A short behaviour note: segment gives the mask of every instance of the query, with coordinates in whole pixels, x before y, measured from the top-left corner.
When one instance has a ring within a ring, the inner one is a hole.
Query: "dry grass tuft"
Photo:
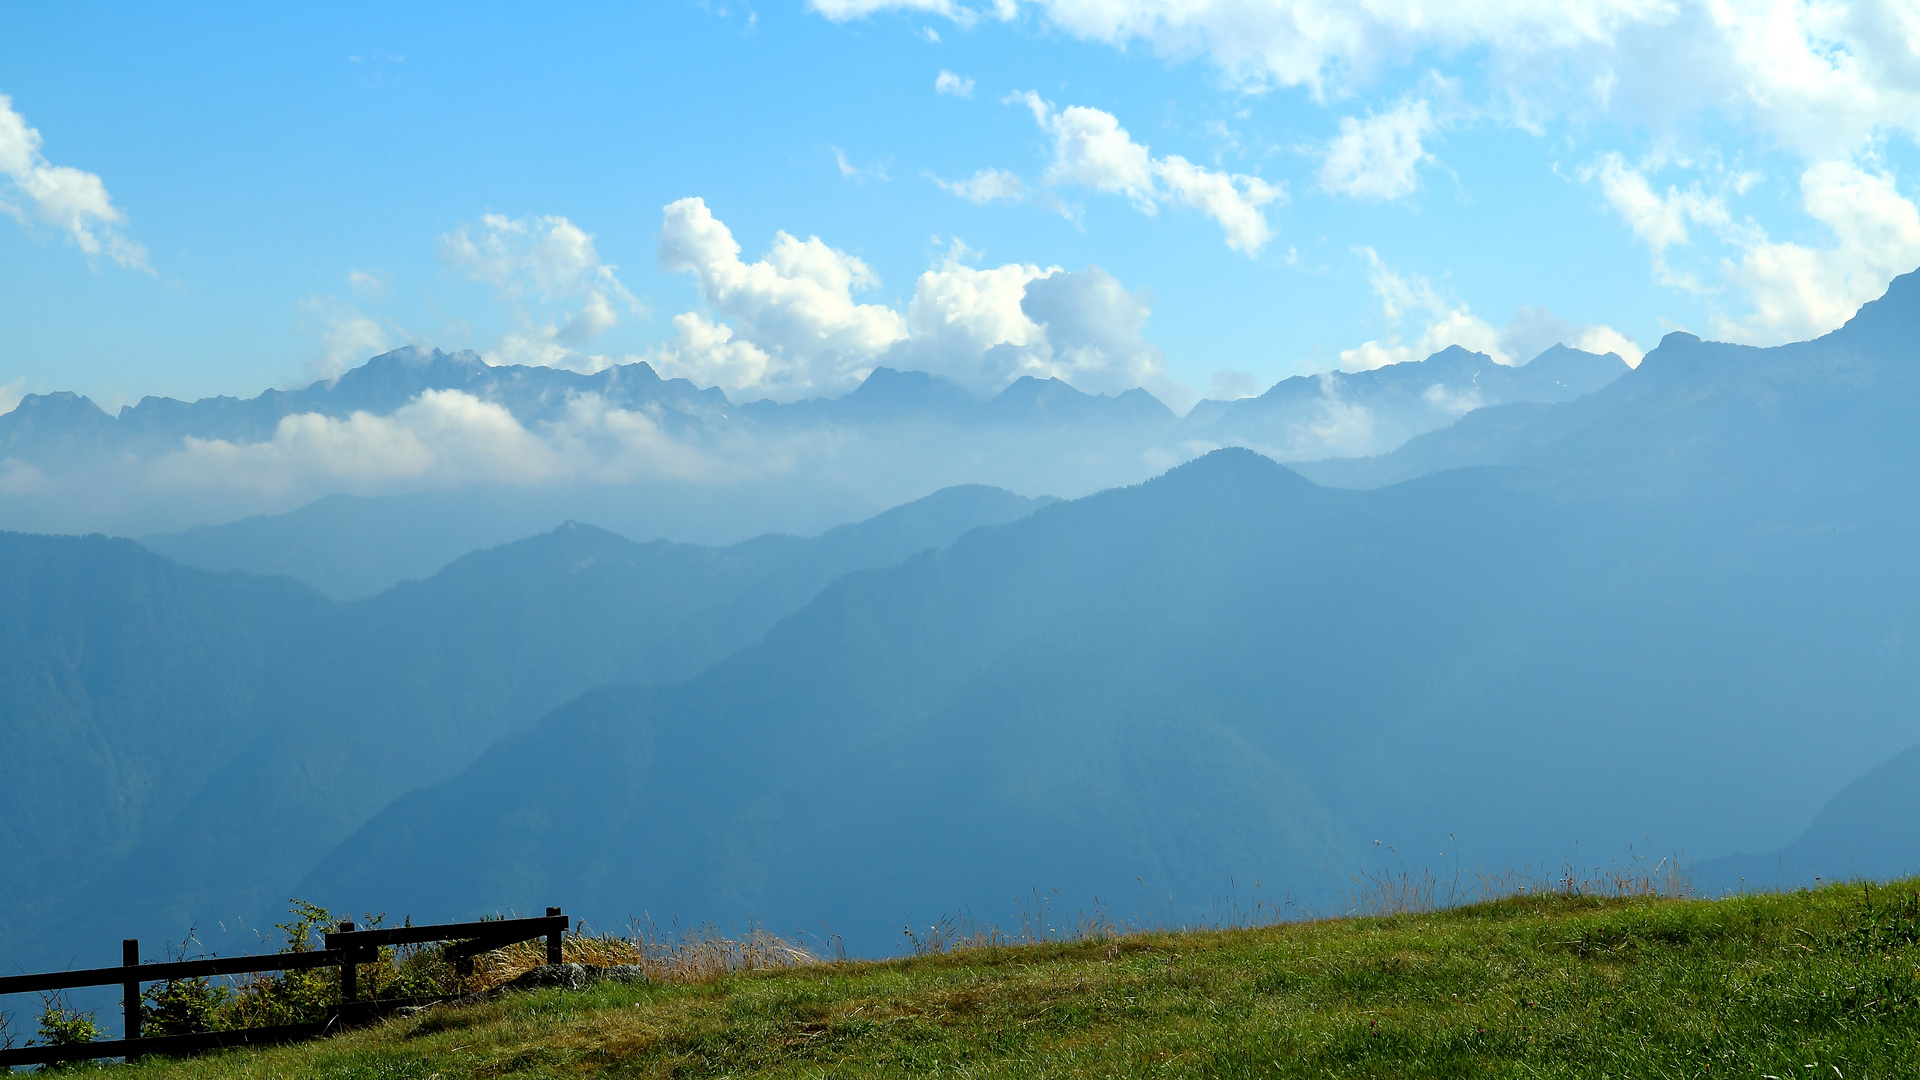
[[[631,936],[569,934],[562,939],[562,961],[602,967],[638,965],[652,982],[683,985],[711,982],[735,973],[799,967],[821,963],[822,959],[801,944],[752,925],[740,936],[730,936],[709,922],[691,930],[665,929],[650,921],[633,923]],[[515,944],[477,957],[471,987],[475,990],[488,990],[503,985],[546,962],[544,939]]]
[[[1690,862],[1677,853],[1654,860],[1629,848],[1629,858],[1606,867],[1579,868],[1569,860],[1550,876],[1531,867],[1492,869],[1484,866],[1468,871],[1457,865],[1445,876],[1428,869],[1401,869],[1354,876],[1344,898],[1348,916],[1370,916],[1429,913],[1515,897],[1549,895],[1602,899],[1651,898],[1684,899],[1694,897]]]

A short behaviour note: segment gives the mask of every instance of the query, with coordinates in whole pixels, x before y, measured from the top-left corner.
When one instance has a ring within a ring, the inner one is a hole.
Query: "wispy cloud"
[[[104,256],[127,269],[151,271],[145,247],[124,235],[125,215],[112,201],[100,176],[67,166],[51,164],[41,153],[42,137],[14,108],[11,97],[0,93],[0,176],[5,182],[0,191],[12,198],[0,197],[0,208],[26,225],[35,220],[63,232],[86,256]]]
[[[935,79],[935,93],[970,99],[975,87],[975,79],[958,75],[951,71],[943,69]]]

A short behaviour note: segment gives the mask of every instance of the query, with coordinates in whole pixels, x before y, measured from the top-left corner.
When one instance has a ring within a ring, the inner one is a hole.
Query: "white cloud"
[[[1637,368],[1645,352],[1629,337],[1609,327],[1602,325],[1588,325],[1575,330],[1564,343],[1572,348],[1601,355],[1612,353],[1621,357],[1629,365]]]
[[[145,247],[125,237],[121,231],[126,217],[113,203],[100,176],[71,167],[51,165],[41,153],[42,136],[14,109],[10,96],[0,93],[0,178],[6,182],[1,191],[25,201],[24,207],[0,197],[0,208],[26,224],[29,212],[42,223],[62,231],[87,256],[105,255],[124,268],[150,270]]]
[[[958,75],[951,71],[942,69],[935,80],[936,93],[965,98],[971,98],[975,87],[975,79]]]
[[[1412,193],[1417,187],[1417,166],[1433,160],[1422,144],[1424,139],[1438,128],[1432,107],[1426,100],[1408,101],[1385,113],[1370,116],[1363,120],[1344,116],[1340,121],[1340,133],[1329,142],[1318,176],[1323,190],[1362,199],[1393,200]]]
[[[0,383],[0,416],[10,412],[15,408],[25,395],[26,378],[22,376],[6,383]]]
[[[590,235],[562,216],[513,219],[497,214],[482,217],[483,234],[477,237],[466,223],[439,239],[440,257],[474,280],[490,283],[521,325],[483,352],[490,364],[518,363],[593,371],[605,367],[611,360],[584,352],[593,341],[618,324],[621,309],[637,314],[645,310],[615,275],[615,267],[601,262]]]
[[[1155,175],[1165,184],[1174,198],[1200,211],[1223,227],[1229,248],[1256,255],[1271,238],[1271,230],[1260,206],[1284,200],[1284,190],[1257,177],[1221,172],[1194,165],[1176,154],[1154,162]]]
[[[1556,342],[1591,351],[1618,353],[1630,365],[1637,365],[1643,353],[1629,338],[1605,325],[1571,326],[1546,309],[1522,307],[1507,325],[1497,328],[1472,313],[1465,303],[1449,303],[1424,278],[1403,276],[1386,265],[1371,247],[1359,251],[1368,260],[1371,283],[1389,325],[1396,327],[1409,316],[1419,317],[1423,324],[1417,337],[1409,344],[1397,332],[1340,352],[1341,366],[1348,370],[1365,370],[1424,358],[1453,345],[1486,354],[1496,362],[1509,365],[1524,364]]]
[[[1883,176],[1882,147],[1893,136],[1920,141],[1920,13],[1910,0],[1602,0],[1570,5],[1553,0],[1437,5],[1397,0],[1022,0],[987,7],[934,0],[816,0],[815,9],[838,21],[905,8],[969,23],[988,15],[1013,19],[1026,12],[1057,33],[1122,49],[1148,49],[1170,59],[1204,58],[1244,92],[1298,86],[1322,103],[1349,99],[1430,58],[1477,72],[1469,84],[1484,88],[1477,112],[1543,136],[1556,121],[1579,133],[1607,127],[1648,136],[1658,158],[1632,167],[1613,155],[1585,171],[1652,253],[1655,280],[1707,297],[1721,332],[1760,342],[1819,331],[1884,283],[1892,258],[1907,258],[1904,200]],[[1665,163],[1718,156],[1710,141],[1725,132],[1766,152],[1783,151],[1799,158],[1804,200],[1815,188],[1841,201],[1809,215],[1834,236],[1827,247],[1777,242],[1732,207],[1752,177],[1658,185],[1649,179]],[[1318,177],[1321,187],[1360,198],[1391,199],[1414,190],[1438,116],[1409,99],[1385,112],[1346,118],[1325,150]],[[1097,190],[1119,190],[1147,208],[1138,162],[1106,153],[1087,158]],[[1697,243],[1703,230],[1733,253],[1720,262],[1705,253],[1684,268],[1681,248]]]
[[[1832,246],[1816,248],[1790,242],[1775,242],[1761,235],[1746,242],[1738,263],[1727,262],[1723,271],[1727,280],[1743,289],[1753,309],[1744,316],[1716,318],[1716,331],[1727,339],[1755,344],[1774,344],[1816,336],[1841,326],[1864,303],[1881,295],[1894,277],[1920,266],[1920,208],[1899,193],[1891,174],[1869,172],[1850,162],[1828,161],[1808,167],[1800,180],[1805,211],[1828,228],[1834,239]]]
[[[1018,202],[1026,197],[1026,186],[1018,175],[999,169],[984,169],[968,179],[950,182],[929,174],[930,178],[945,191],[978,204],[984,204],[998,200]]]
[[[1354,3],[1340,0],[1002,0],[990,14],[1011,18],[1024,6],[1067,35],[1124,49],[1142,45],[1168,58],[1205,57],[1243,90],[1303,86],[1317,101],[1337,100],[1375,81],[1383,71],[1431,53],[1472,57],[1515,120],[1532,128],[1555,116],[1612,117],[1671,130],[1696,113],[1718,114],[1816,160],[1848,156],[1888,130],[1920,135],[1920,80],[1913,75],[1920,20],[1906,3],[1829,0],[1732,4],[1723,0],[1597,0],[1571,5],[1553,0],[1509,0],[1489,4]],[[814,9],[839,22],[887,10],[914,10],[971,24],[987,11],[945,0],[814,0]]]
[[[841,177],[859,183],[865,183],[869,178],[885,182],[891,179],[886,172],[883,165],[878,163],[868,167],[855,166],[839,147],[832,147]]]
[[[1142,336],[1152,305],[1143,293],[1129,292],[1115,277],[1095,265],[1082,272],[1058,271],[1033,280],[1027,285],[1020,309],[1045,332],[1048,348],[1046,356],[1029,361],[1027,374],[1058,377],[1083,391],[1115,393],[1131,388],[1145,386],[1178,408],[1191,403],[1192,393],[1167,380],[1164,355]]]
[[[356,292],[369,297],[382,297],[388,292],[391,283],[389,275],[379,271],[362,271],[354,268],[348,272],[347,279],[350,287]]]
[[[1606,155],[1584,175],[1597,180],[1606,199],[1647,246],[1656,280],[1703,295],[1723,310],[1729,300],[1748,310],[1736,316],[1719,309],[1713,317],[1715,335],[1737,342],[1768,345],[1817,336],[1840,326],[1865,302],[1881,295],[1894,276],[1920,266],[1920,209],[1899,193],[1894,177],[1843,159],[1817,162],[1804,169],[1800,184],[1803,210],[1834,238],[1824,247],[1771,239],[1756,222],[1734,218],[1723,195],[1705,193],[1697,182],[1684,190],[1671,185],[1661,194],[1643,174],[1616,155]],[[1696,248],[1694,226],[1728,255],[1696,259],[1719,276],[1719,287],[1702,281],[1699,270],[1675,268],[1675,256],[1683,249]]]
[[[1043,179],[1050,184],[1075,184],[1106,193],[1127,195],[1144,214],[1155,212],[1152,160],[1148,148],[1135,142],[1112,114],[1084,106],[1071,106],[1058,111],[1032,91],[1018,96],[1029,107],[1037,124],[1053,137],[1053,155]]]
[[[1029,0],[1024,4],[999,0],[990,9],[995,17],[1014,18],[1020,6],[1036,9],[1047,23],[1071,36],[1124,48],[1138,42],[1168,57],[1205,56],[1245,89],[1302,85],[1321,98],[1342,92],[1392,62],[1425,51],[1485,50],[1497,71],[1542,54],[1596,51],[1614,44],[1622,30],[1633,25],[1661,26],[1671,22],[1677,5],[1669,0],[1601,0],[1573,7],[1544,0],[1513,0],[1500,4],[1434,6],[1407,2],[1357,4],[1335,0]],[[968,25],[985,13],[949,0],[812,0],[814,9],[838,22],[891,10],[909,10],[944,16]]]
[[[178,489],[226,488],[268,494],[307,490],[374,492],[453,486],[481,482],[525,485],[567,480],[619,482],[647,476],[713,480],[738,471],[670,438],[645,414],[611,407],[597,395],[576,395],[559,418],[529,430],[500,405],[458,390],[428,390],[387,416],[356,412],[342,419],[315,413],[282,417],[271,438],[255,444],[187,438],[181,449],[152,463],[152,483]]]
[[[645,358],[666,378],[685,377],[702,386],[719,386],[731,392],[765,390],[782,391],[781,380],[768,378],[775,359],[750,341],[735,340],[732,327],[716,323],[697,313],[688,312],[674,316],[671,322],[677,334],[669,344],[648,354]]]
[[[528,483],[555,478],[566,470],[553,450],[521,426],[505,408],[457,390],[428,391],[386,417],[358,411],[341,420],[314,413],[282,417],[271,440],[250,445],[188,437],[182,450],[156,463],[156,478],[172,486],[222,486],[262,492],[277,492],[315,484],[362,491],[378,489],[397,481],[453,483],[482,480]]]
[[[939,264],[920,275],[904,315],[884,305],[857,303],[852,294],[879,283],[865,263],[812,237],[803,242],[781,231],[765,259],[747,264],[731,233],[698,198],[687,198],[666,206],[661,245],[663,267],[695,275],[712,316],[689,311],[674,318],[675,337],[644,357],[667,377],[684,377],[740,395],[761,395],[781,400],[849,391],[877,366],[929,371],[982,394],[994,393],[1020,376],[1058,377],[1089,393],[1145,386],[1167,399],[1191,395],[1166,377],[1164,356],[1142,334],[1151,303],[1096,266],[1079,273],[1021,263],[979,268],[965,245],[954,240]]]
[[[1697,184],[1684,191],[1670,185],[1665,195],[1656,192],[1643,174],[1625,162],[1619,154],[1608,154],[1582,174],[1590,178],[1597,178],[1607,202],[1625,219],[1637,238],[1648,245],[1657,281],[1698,292],[1702,287],[1693,275],[1672,270],[1667,257],[1668,249],[1690,243],[1689,222],[1724,232],[1732,227],[1732,219],[1721,196],[1707,196]]]
[[[986,0],[978,6],[946,0],[809,0],[809,6],[830,20],[843,21],[864,17],[881,11],[909,11],[946,17],[962,27],[972,26],[983,17],[990,16],[1004,20],[1012,18],[1017,13],[1015,0]]]
[[[1022,308],[1030,282],[1060,271],[1057,267],[1044,269],[1031,264],[1009,264],[983,269],[968,264],[971,252],[957,240],[953,242],[940,265],[921,274],[905,315],[909,337],[894,344],[880,360],[884,365],[935,373],[983,394],[994,391],[1023,374],[1040,373],[1047,355],[1046,332]]]
[[[1271,230],[1260,207],[1284,199],[1284,189],[1254,176],[1211,170],[1176,155],[1155,159],[1147,146],[1136,142],[1111,113],[1079,105],[1058,110],[1031,91],[1012,98],[1026,104],[1039,126],[1053,137],[1052,159],[1042,179],[1046,184],[1083,186],[1105,193],[1125,195],[1141,213],[1154,214],[1160,200],[1188,205],[1217,222],[1226,234],[1227,246],[1254,256],[1271,240]]]
[[[740,244],[699,198],[686,198],[665,207],[660,250],[661,263],[668,271],[694,274],[707,307],[733,323],[738,337],[766,355],[751,382],[717,383],[735,390],[753,389],[777,397],[796,397],[851,388],[871,370],[873,356],[907,334],[903,317],[884,305],[856,303],[852,293],[879,285],[878,279],[861,259],[831,248],[815,236],[802,241],[780,231],[765,258],[748,264],[740,258]],[[667,371],[704,381],[709,370],[737,377],[746,370],[736,359],[716,369],[711,365],[713,330],[703,351],[677,320],[682,336],[648,359]]]

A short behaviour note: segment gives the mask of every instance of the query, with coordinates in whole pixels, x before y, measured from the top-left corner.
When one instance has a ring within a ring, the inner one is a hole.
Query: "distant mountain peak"
[[[1862,347],[1895,346],[1905,345],[1920,337],[1920,270],[1896,276],[1881,296],[1864,304],[1852,318],[1828,336],[1857,343]]]

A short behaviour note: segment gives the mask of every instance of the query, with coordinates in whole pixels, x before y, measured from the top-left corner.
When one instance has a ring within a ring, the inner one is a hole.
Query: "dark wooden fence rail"
[[[571,922],[557,907],[548,907],[546,917],[356,930],[349,920],[325,935],[325,949],[303,952],[141,964],[137,939],[124,940],[122,966],[0,977],[0,995],[45,992],[84,987],[118,985],[123,988],[124,1038],[63,1046],[34,1046],[0,1049],[0,1067],[116,1057],[137,1058],[146,1054],[186,1054],[219,1047],[268,1044],[316,1037],[339,1029],[344,1023],[378,1014],[377,1003],[357,1001],[357,965],[377,961],[379,947],[449,941],[445,954],[461,974],[471,974],[473,957],[515,943],[545,937],[547,964],[561,963],[561,941]],[[168,980],[338,966],[341,1001],[326,1021],[159,1037],[141,1037],[141,984]]]

